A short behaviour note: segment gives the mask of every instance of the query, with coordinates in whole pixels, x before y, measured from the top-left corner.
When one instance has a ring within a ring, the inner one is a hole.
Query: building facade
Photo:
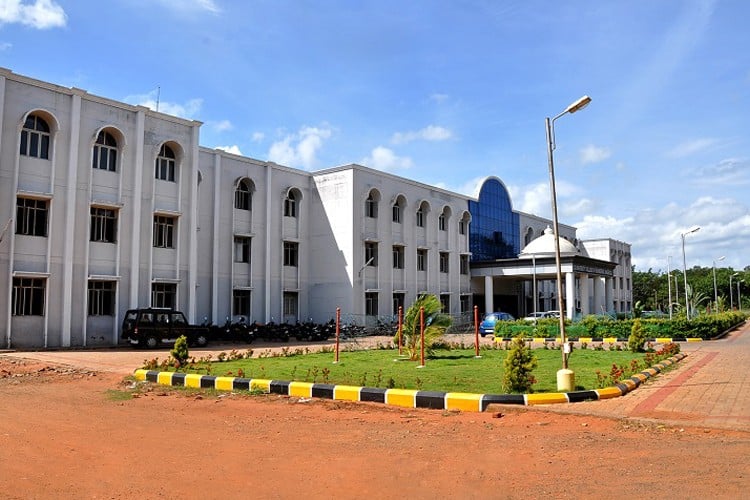
[[[33,79],[0,69],[0,239],[0,344],[11,348],[117,345],[121,318],[129,308],[150,306],[182,309],[193,323],[242,316],[251,321],[329,321],[339,307],[347,320],[368,325],[392,318],[400,305],[406,307],[422,292],[439,295],[445,310],[455,315],[467,314],[488,290],[478,286],[473,268],[481,262],[517,258],[524,238],[535,236],[548,221],[514,211],[501,180],[489,177],[476,199],[357,165],[340,166],[312,173],[199,146],[200,122],[187,120]],[[524,287],[502,282],[497,288],[520,291]],[[575,228],[563,225],[565,237],[575,240]],[[515,300],[517,314],[527,307],[523,299]]]

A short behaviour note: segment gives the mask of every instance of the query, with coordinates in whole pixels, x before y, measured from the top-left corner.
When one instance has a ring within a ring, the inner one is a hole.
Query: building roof
[[[533,240],[523,248],[519,255],[519,258],[527,258],[555,255],[555,238],[553,230],[548,226],[541,236]],[[580,254],[579,250],[568,240],[560,238],[560,254],[568,256]]]

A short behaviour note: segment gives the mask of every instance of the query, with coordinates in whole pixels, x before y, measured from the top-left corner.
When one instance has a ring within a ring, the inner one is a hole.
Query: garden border
[[[640,386],[645,381],[661,372],[665,368],[687,357],[686,353],[679,353],[613,386],[601,389],[578,391],[562,393],[502,394],[481,394],[414,390],[410,389],[389,389],[329,384],[310,382],[286,381],[219,376],[137,369],[134,374],[136,380],[146,381],[168,386],[213,389],[221,391],[258,391],[269,394],[276,394],[302,398],[317,398],[346,401],[365,402],[373,402],[409,408],[422,408],[452,411],[457,410],[461,411],[484,412],[493,404],[534,405],[561,403],[570,403],[608,399],[623,396]]]

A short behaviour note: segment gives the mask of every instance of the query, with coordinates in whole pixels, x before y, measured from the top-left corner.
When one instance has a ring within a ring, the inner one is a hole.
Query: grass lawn
[[[475,359],[473,349],[436,350],[434,357],[427,357],[424,368],[418,368],[419,362],[399,359],[398,350],[385,349],[340,352],[338,365],[333,363],[334,353],[320,353],[246,359],[211,363],[210,374],[217,376],[241,376],[248,378],[311,382],[373,387],[495,394],[502,394],[503,361],[508,351],[497,349],[484,349],[480,351],[481,358]],[[642,363],[637,372],[645,369],[644,354],[621,351],[601,351],[576,349],[569,358],[569,368],[574,371],[577,390],[599,388],[596,370],[608,375],[613,364],[629,366],[634,358]],[[534,392],[556,392],[556,373],[562,366],[562,355],[560,350],[535,349],[534,354],[538,360],[538,366],[533,373],[538,382],[534,386]],[[198,364],[190,371],[206,374],[205,364]]]

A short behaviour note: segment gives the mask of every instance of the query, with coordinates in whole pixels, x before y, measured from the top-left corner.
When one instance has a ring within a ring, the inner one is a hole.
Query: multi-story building
[[[391,318],[399,306],[408,306],[420,293],[438,294],[446,311],[456,315],[469,312],[475,302],[492,310],[496,301],[519,315],[529,309],[517,276],[507,280],[496,272],[498,296],[487,284],[487,269],[524,265],[519,257],[521,234],[527,245],[550,221],[513,211],[507,192],[499,179],[487,178],[477,199],[357,165],[340,166],[312,173],[199,146],[200,122],[180,118],[33,79],[0,68],[0,229],[0,328],[0,343],[10,347],[105,346],[117,343],[121,318],[127,309],[148,306],[181,308],[192,321],[222,321],[227,316],[243,316],[252,321],[330,320],[338,307],[349,321],[371,324],[381,317]],[[561,225],[563,235],[575,242],[575,228]]]

